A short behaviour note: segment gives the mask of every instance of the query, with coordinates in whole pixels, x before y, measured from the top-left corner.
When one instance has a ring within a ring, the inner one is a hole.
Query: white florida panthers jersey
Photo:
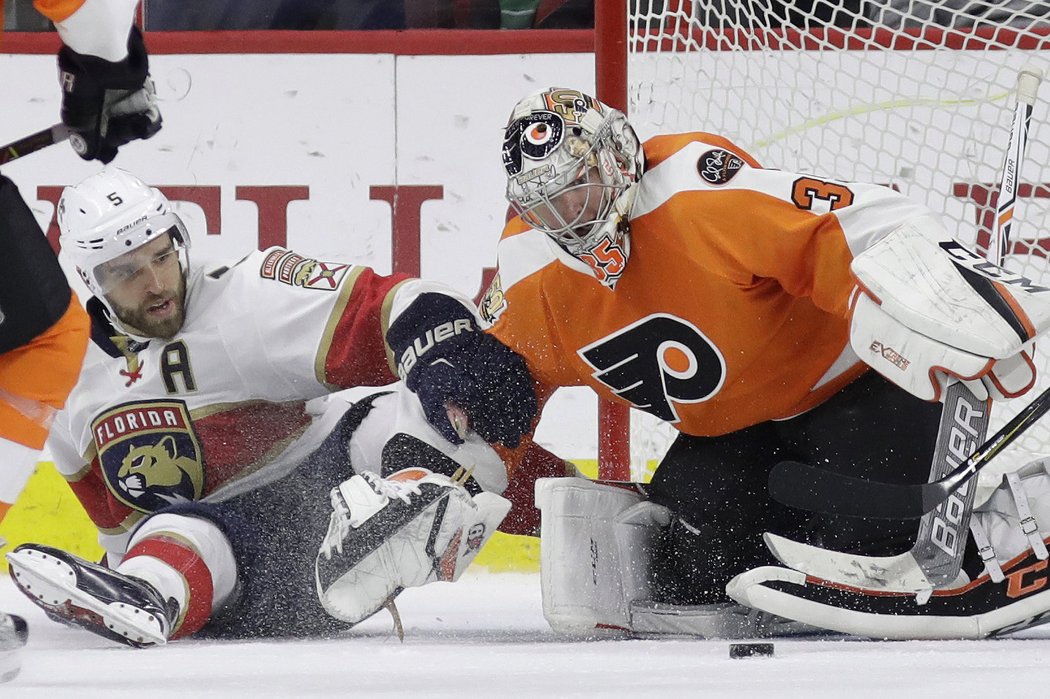
[[[379,275],[367,267],[313,260],[279,247],[253,253],[231,266],[196,270],[187,282],[185,325],[175,337],[138,342],[115,331],[98,311],[93,312],[93,339],[80,379],[54,426],[50,444],[56,463],[103,536],[121,537],[146,514],[174,503],[227,497],[283,475],[318,445],[342,410],[319,422],[306,402],[345,387],[386,385],[395,380],[384,338],[393,297],[418,282]]]

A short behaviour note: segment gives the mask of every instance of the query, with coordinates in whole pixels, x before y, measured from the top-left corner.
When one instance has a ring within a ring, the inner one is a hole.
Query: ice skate
[[[52,619],[84,628],[108,639],[136,647],[164,644],[179,613],[178,605],[173,599],[165,602],[155,588],[143,581],[83,560],[71,554],[47,546],[26,544],[7,554],[13,580],[18,588],[43,609]]]

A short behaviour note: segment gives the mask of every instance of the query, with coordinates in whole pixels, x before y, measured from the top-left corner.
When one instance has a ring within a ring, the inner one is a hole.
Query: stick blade
[[[879,519],[916,519],[940,503],[939,492],[927,492],[934,483],[923,486],[894,484],[860,479],[821,469],[796,461],[784,461],[777,464],[770,472],[768,484],[770,495],[780,503],[796,508],[823,514]]]

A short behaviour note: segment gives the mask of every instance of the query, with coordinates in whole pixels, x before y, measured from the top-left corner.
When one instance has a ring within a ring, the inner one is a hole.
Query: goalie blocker
[[[1036,371],[1032,359],[1032,341],[1050,326],[1050,289],[995,265],[951,240],[937,240],[945,235],[937,221],[926,217],[901,226],[854,258],[851,268],[860,285],[851,302],[850,344],[861,359],[891,381],[916,396],[929,401],[941,400],[949,375],[964,381],[978,400],[1014,398],[1027,392],[1035,383]]]

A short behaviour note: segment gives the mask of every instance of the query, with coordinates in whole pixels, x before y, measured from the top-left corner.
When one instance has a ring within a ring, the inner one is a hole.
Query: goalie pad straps
[[[989,575],[992,581],[997,583],[1002,582],[1005,578],[1004,574],[993,549],[983,528],[975,521],[971,520],[969,527],[974,539],[978,554],[985,566],[985,570]]]
[[[1030,508],[1028,498],[1022,485],[1019,475],[1015,472],[1006,473],[1004,478],[1013,497],[1018,517],[1018,524],[1036,555],[1039,560],[1046,560],[1048,556],[1047,549],[1039,533],[1039,528]]]

